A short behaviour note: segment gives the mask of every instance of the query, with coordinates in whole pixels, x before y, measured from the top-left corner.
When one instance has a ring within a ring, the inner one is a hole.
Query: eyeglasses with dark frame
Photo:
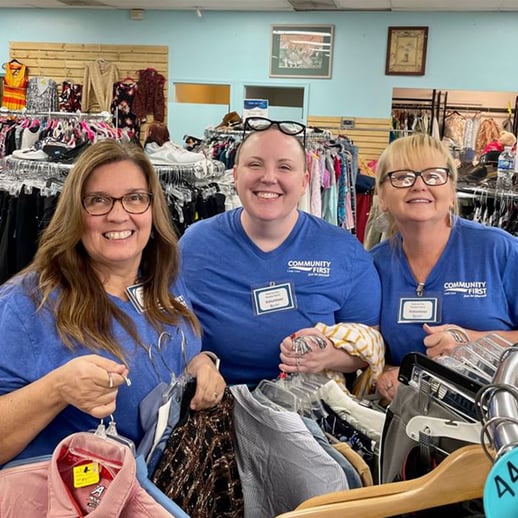
[[[281,121],[273,120],[263,117],[249,117],[245,119],[244,124],[243,139],[249,131],[265,131],[269,129],[273,126],[277,127],[281,132],[287,135],[294,136],[302,135],[304,149],[306,146],[306,127],[304,124],[294,121]]]
[[[119,197],[113,197],[102,193],[86,195],[82,200],[83,207],[87,213],[93,216],[102,216],[108,214],[113,208],[116,201],[119,201],[126,212],[130,214],[142,214],[148,209],[151,204],[152,198],[152,193],[144,192],[135,192]]]
[[[432,167],[421,170],[423,171],[415,171],[408,169],[404,169],[388,172],[383,180],[383,182],[388,178],[392,186],[396,188],[408,188],[413,186],[419,176],[427,186],[440,186],[447,183],[450,173],[450,169],[443,167]]]

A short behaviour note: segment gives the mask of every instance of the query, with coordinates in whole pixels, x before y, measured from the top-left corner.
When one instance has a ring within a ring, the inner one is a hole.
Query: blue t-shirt
[[[347,231],[301,211],[297,223],[285,241],[273,251],[263,253],[249,238],[242,227],[240,219],[242,209],[236,209],[196,223],[189,228],[180,241],[183,274],[194,310],[201,322],[203,330],[203,349],[215,352],[221,358],[221,373],[229,384],[242,383],[253,385],[264,379],[272,379],[279,375],[280,343],[286,337],[302,328],[311,327],[318,323],[356,322],[371,325],[378,325],[380,306],[380,283],[371,258],[356,238]]]
[[[518,239],[500,229],[489,227],[457,217],[444,251],[424,283],[423,297],[437,298],[439,303],[438,322],[429,325],[436,325],[449,323],[479,331],[518,329]],[[400,312],[400,301],[402,297],[416,297],[417,284],[402,250],[401,236],[397,234],[395,243],[384,241],[371,250],[382,283],[382,305],[380,329],[385,341],[390,362],[398,366],[408,352],[425,352],[423,341],[426,335],[420,323],[398,323]]]
[[[32,288],[35,281],[35,274],[16,277],[0,287],[0,394],[5,394],[20,388],[38,379],[77,356],[94,353],[89,349],[80,346],[73,352],[66,348],[57,333],[54,316],[47,310],[36,311],[35,305],[28,295],[27,287]],[[191,359],[201,348],[200,338],[193,333],[189,325],[184,322],[178,327],[166,326],[164,335],[160,341],[161,348],[158,352],[158,333],[136,309],[132,303],[110,296],[111,300],[135,323],[142,344],[136,344],[117,322],[113,323],[115,336],[123,347],[128,365],[131,386],[121,385],[118,392],[116,410],[113,415],[119,433],[138,444],[143,435],[138,410],[140,401],[161,381],[170,382],[172,373],[179,375],[185,367],[181,354],[181,334],[178,329],[182,330],[186,339],[186,358]],[[69,405],[14,459],[18,459],[51,454],[58,443],[69,434],[97,428],[99,421]],[[183,282],[179,280],[172,290],[176,297],[188,303]],[[106,352],[95,353],[119,362],[116,358]]]

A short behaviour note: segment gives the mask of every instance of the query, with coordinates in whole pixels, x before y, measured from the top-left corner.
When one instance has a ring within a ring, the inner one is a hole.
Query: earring
[[[386,233],[389,229],[390,224],[389,221],[386,210],[382,212],[375,216],[372,222],[373,228],[380,233]]]
[[[454,211],[452,207],[450,207],[449,212],[449,224],[450,228],[453,227],[453,226],[455,222],[455,215]]]

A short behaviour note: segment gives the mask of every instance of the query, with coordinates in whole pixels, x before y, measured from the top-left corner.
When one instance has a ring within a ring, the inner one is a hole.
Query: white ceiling
[[[249,11],[311,11],[316,10],[323,11],[327,10],[336,11],[518,11],[518,0],[0,0],[0,8],[91,8],[124,9],[169,10],[186,10],[190,9],[211,10]]]

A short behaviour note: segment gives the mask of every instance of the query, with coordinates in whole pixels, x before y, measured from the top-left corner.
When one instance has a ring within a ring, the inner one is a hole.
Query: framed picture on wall
[[[386,58],[386,75],[412,75],[421,76],[425,74],[426,56],[428,33],[428,27],[389,27]]]
[[[271,35],[270,77],[285,77],[330,79],[332,72],[333,44],[334,36],[334,25],[273,25]]]

